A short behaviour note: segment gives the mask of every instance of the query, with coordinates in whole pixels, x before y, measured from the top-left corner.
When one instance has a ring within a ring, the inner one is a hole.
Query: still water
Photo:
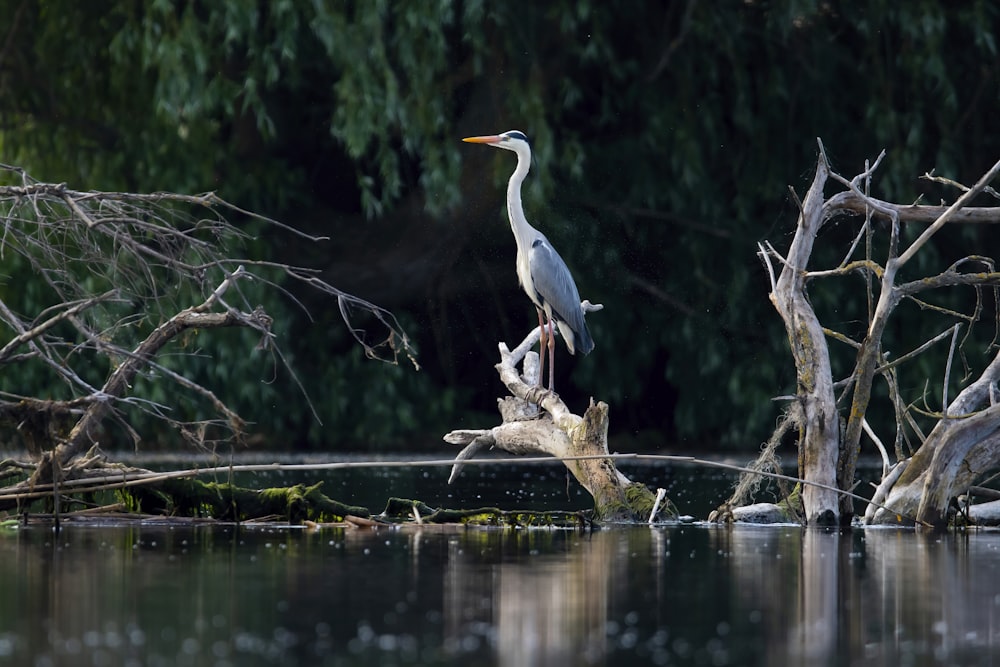
[[[988,665],[1000,657],[1000,533],[928,537],[886,529],[833,533],[789,527],[721,527],[689,525],[604,530],[587,534],[564,530],[342,529],[305,530],[257,526],[199,527],[152,523],[125,527],[65,527],[58,535],[41,526],[6,532],[0,540],[0,665],[755,665]]]
[[[466,666],[603,665],[991,665],[1000,661],[1000,532],[932,535],[885,529],[827,532],[794,526],[722,527],[697,523],[605,529],[601,531],[465,529],[428,526],[302,529],[261,524],[198,526],[159,520],[125,525],[67,525],[58,533],[40,523],[0,533],[0,665],[246,666],[261,665],[461,665]],[[553,509],[586,507],[558,469],[510,471],[499,484],[486,469],[468,473],[455,489],[441,483],[442,471],[404,475],[390,484],[394,495],[425,498],[437,488],[446,507],[497,504],[510,508],[533,504]],[[692,487],[689,470],[656,473],[683,510],[702,517],[721,490],[684,497],[680,489]],[[329,480],[328,494],[349,502],[374,504],[388,492],[349,476]],[[365,484],[372,501],[353,496]],[[647,483],[652,470],[631,473]]]

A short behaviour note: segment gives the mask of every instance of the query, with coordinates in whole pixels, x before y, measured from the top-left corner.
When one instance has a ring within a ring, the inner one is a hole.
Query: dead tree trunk
[[[1000,209],[966,207],[1000,172],[1000,161],[972,187],[957,186],[964,192],[951,206],[904,206],[875,199],[862,191],[885,155],[850,181],[830,171],[822,145],[815,178],[802,204],[794,239],[785,258],[770,246],[759,246],[771,279],[771,300],[783,319],[796,366],[797,388],[795,399],[802,407],[799,447],[800,475],[804,480],[847,491],[854,487],[862,434],[867,432],[881,450],[887,473],[874,499],[888,509],[867,511],[867,520],[877,523],[918,522],[943,528],[954,499],[1000,459],[1000,408],[996,404],[1000,356],[949,405],[945,388],[942,398],[943,416],[909,462],[903,460],[904,429],[909,428],[923,438],[896,382],[895,369],[949,335],[955,336],[961,324],[971,327],[980,319],[981,303],[968,315],[933,306],[926,308],[960,321],[943,333],[890,362],[882,347],[887,324],[898,303],[927,290],[963,285],[974,287],[981,302],[980,290],[1000,284],[993,259],[973,254],[960,259],[940,274],[904,283],[896,282],[901,270],[947,222],[1000,222]],[[822,327],[805,290],[810,281],[859,272],[877,298],[870,307],[866,330],[859,341]],[[817,233],[828,220],[844,214],[866,214],[864,225],[839,266],[825,270],[807,270]],[[890,471],[888,454],[866,421],[874,380],[881,375],[887,381],[897,423],[896,438],[897,467]],[[846,495],[804,484],[801,495],[808,523],[849,522],[853,514],[852,500]],[[825,336],[831,336],[857,350],[852,373],[835,385]],[[888,253],[882,266],[871,254],[874,216],[889,220]],[[907,247],[901,248],[900,225],[904,222],[932,223]],[[823,186],[831,177],[847,189],[824,201]],[[833,390],[836,385],[844,387],[840,407]],[[853,257],[860,244],[867,251],[861,260]],[[774,261],[781,263],[780,276],[775,280]],[[839,408],[847,406],[843,430]],[[956,183],[928,176],[953,187]],[[968,264],[987,270],[968,271]]]
[[[795,235],[777,282],[773,286],[770,299],[784,321],[796,368],[797,388],[796,400],[802,405],[802,416],[800,435],[801,477],[807,481],[836,488],[836,470],[840,438],[839,421],[828,349],[823,328],[806,295],[806,269],[816,236],[824,221],[823,190],[828,174],[827,165],[821,160],[818,165],[814,179],[803,203]],[[838,499],[836,492],[809,484],[802,489],[803,509],[808,524],[835,525],[839,520]]]
[[[538,374],[538,356],[529,350],[538,341],[539,331],[536,327],[513,352],[504,343],[500,344],[501,361],[496,367],[501,379],[512,395],[497,400],[503,423],[490,429],[452,431],[443,437],[446,442],[466,446],[458,455],[449,482],[456,478],[462,467],[462,461],[494,447],[516,455],[548,455],[560,458],[576,479],[594,498],[595,514],[599,521],[644,521],[649,518],[655,503],[655,496],[646,486],[631,481],[617,469],[612,459],[600,457],[607,456],[608,406],[604,402],[591,403],[582,417],[572,413],[557,394],[535,385]],[[660,514],[666,516],[672,506],[668,501]],[[524,359],[524,376],[515,368]],[[585,310],[599,308],[584,301]]]

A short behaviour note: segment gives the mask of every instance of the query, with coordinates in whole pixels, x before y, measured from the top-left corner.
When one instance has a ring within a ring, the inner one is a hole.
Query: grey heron
[[[594,343],[586,323],[577,286],[566,264],[545,236],[529,224],[524,214],[521,199],[521,186],[530,169],[531,153],[529,141],[522,131],[511,130],[498,135],[477,136],[464,138],[464,142],[485,144],[514,152],[517,156],[517,165],[508,182],[507,195],[507,212],[516,243],[516,271],[520,284],[536,307],[540,330],[540,357],[539,384],[544,373],[546,346],[549,358],[549,389],[554,390],[554,322],[564,340],[570,355],[578,350],[585,355],[592,351]]]

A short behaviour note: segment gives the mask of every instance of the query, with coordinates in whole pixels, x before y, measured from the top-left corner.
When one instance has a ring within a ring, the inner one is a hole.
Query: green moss
[[[639,520],[648,520],[655,504],[656,494],[643,484],[634,481],[625,488],[625,495],[629,511]],[[679,515],[677,508],[669,498],[664,497],[657,512],[657,518],[677,519]]]
[[[299,485],[258,490],[239,487],[232,484],[181,479],[165,481],[154,486],[131,487],[118,492],[119,500],[131,511],[197,517],[209,517],[221,520],[241,521],[266,517],[281,516],[289,523],[299,523],[305,520],[321,522],[341,521],[346,515],[369,516],[368,508],[348,505],[329,498],[322,493],[320,483],[311,486]]]
[[[422,523],[435,524],[459,524],[472,526],[521,527],[559,527],[586,528],[591,526],[591,520],[585,512],[502,510],[492,507],[468,509],[441,509],[433,508],[419,501],[396,498],[390,498],[381,517],[387,520],[398,523],[408,523],[415,522],[413,508],[416,507]]]
[[[789,520],[799,521],[804,515],[804,509],[801,495],[802,491],[802,484],[796,484],[791,493],[776,505],[788,516]]]

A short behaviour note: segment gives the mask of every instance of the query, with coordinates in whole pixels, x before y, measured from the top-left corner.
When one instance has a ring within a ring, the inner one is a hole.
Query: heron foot
[[[543,403],[550,398],[559,400],[559,395],[551,389],[548,389],[539,384],[531,387],[525,396],[526,402],[537,406],[540,410],[544,409]]]

